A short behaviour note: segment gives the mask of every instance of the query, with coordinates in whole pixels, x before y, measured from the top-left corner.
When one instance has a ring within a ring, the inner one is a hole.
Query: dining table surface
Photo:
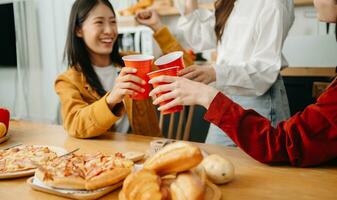
[[[209,144],[199,143],[193,143],[209,154],[217,154],[228,159],[233,163],[235,170],[235,177],[231,182],[218,186],[221,190],[222,194],[222,198],[227,200],[234,199],[244,200],[261,199],[295,199],[299,200],[303,199],[308,200],[312,199],[337,200],[337,164],[334,162],[316,167],[306,168],[293,167],[286,163],[279,165],[269,165],[258,162],[243,152],[240,148]],[[79,148],[79,153],[92,153],[101,152],[105,154],[113,154],[117,152],[139,151],[144,153],[148,150],[150,142],[159,138],[137,135],[108,132],[98,137],[87,139],[78,139],[68,135],[62,126],[17,120],[11,120],[9,130],[9,139],[0,145],[0,149],[16,144],[59,146],[69,151]],[[0,200],[7,200],[23,199],[28,200],[40,200],[44,199],[53,200],[60,200],[65,198],[34,190],[26,183],[27,177],[22,178],[0,180]],[[120,189],[118,189],[100,198],[112,200],[117,199]]]

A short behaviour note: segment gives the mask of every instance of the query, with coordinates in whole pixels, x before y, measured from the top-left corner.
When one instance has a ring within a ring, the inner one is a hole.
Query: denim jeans
[[[288,119],[290,117],[290,113],[288,101],[286,92],[282,77],[279,75],[277,79],[273,85],[266,93],[261,96],[252,97],[242,96],[230,96],[231,99],[246,109],[253,109],[257,112],[271,121],[272,126],[276,127],[277,123],[284,120]],[[235,146],[232,140],[219,128],[211,123],[206,140],[206,143],[217,144],[222,144],[226,146]]]

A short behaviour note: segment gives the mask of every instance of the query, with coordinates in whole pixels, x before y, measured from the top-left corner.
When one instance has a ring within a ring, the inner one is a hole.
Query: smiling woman
[[[115,14],[111,4],[107,1],[76,1],[72,9],[69,22],[65,55],[67,57],[69,66],[73,66],[78,70],[83,72],[88,82],[100,95],[104,95],[106,92],[103,88],[91,64],[97,65],[106,66],[111,62],[121,65],[124,64],[119,53],[119,48],[116,41],[118,39],[117,27],[116,23]],[[110,38],[111,42],[106,48],[100,38],[101,37]],[[103,63],[96,63],[91,61],[92,58],[97,62],[105,62]],[[115,41],[117,45],[112,45]]]
[[[59,75],[55,83],[55,88],[56,92],[60,98],[63,123],[64,127],[70,135],[81,138],[91,138],[102,134],[109,130],[113,130],[124,133],[129,131],[129,118],[133,134],[138,134],[156,136],[161,136],[155,109],[150,98],[140,101],[134,101],[128,97],[135,94],[145,92],[140,86],[147,83],[136,75],[136,69],[127,67],[123,67],[122,55],[119,51],[118,34],[116,18],[115,12],[109,0],[76,0],[72,7],[70,16],[66,46],[64,55],[68,62],[69,69],[64,73]],[[157,41],[163,52],[177,51],[182,49],[175,39],[165,27],[161,27],[154,31],[154,37]],[[127,115],[123,114],[126,108]]]

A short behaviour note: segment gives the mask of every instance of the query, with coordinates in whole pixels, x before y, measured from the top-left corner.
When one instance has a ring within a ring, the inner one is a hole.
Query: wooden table
[[[235,179],[229,184],[220,186],[223,193],[223,199],[238,199],[242,200],[249,199],[307,199],[337,199],[337,169],[336,165],[328,166],[322,166],[318,168],[297,168],[286,166],[270,166],[259,163],[248,156],[240,150],[236,148],[231,148],[215,145],[197,144],[210,154],[215,153],[228,158],[232,161],[235,167],[236,173]],[[114,133],[108,133],[100,137],[93,139],[76,139],[68,136],[61,126],[49,125],[18,121],[11,121],[10,126],[10,138],[7,142],[0,144],[0,148],[17,143],[32,144],[41,144],[58,146],[63,147],[69,151],[79,147],[81,152],[95,152],[100,151],[104,153],[112,153],[118,151],[127,151],[131,150],[144,151],[148,148],[149,142],[154,138],[134,135],[129,135]],[[40,200],[45,199],[52,200],[65,199],[60,197],[32,190],[25,182],[27,178],[19,178],[21,179],[4,180],[0,180],[0,200],[7,200],[21,199],[30,200]],[[117,199],[118,190],[103,197],[102,199]]]

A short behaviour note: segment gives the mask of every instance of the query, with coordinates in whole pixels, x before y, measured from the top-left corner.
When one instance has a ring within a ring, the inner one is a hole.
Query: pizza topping
[[[90,179],[98,175],[102,172],[103,172],[104,169],[101,167],[97,167],[95,168],[89,168],[85,176],[87,178],[85,179]]]
[[[125,158],[124,154],[120,152],[116,152],[115,155],[115,157]]]
[[[0,160],[0,172],[4,171],[6,168],[6,160]]]
[[[121,158],[120,156],[107,156],[100,153],[95,154],[82,154],[84,155],[71,154],[67,156],[57,158],[48,162],[43,166],[45,175],[44,179],[45,178],[50,179],[54,177],[67,177],[71,176],[80,177],[86,180],[91,179],[107,171],[112,170],[117,167],[122,168],[130,168],[133,166],[133,162],[129,160]],[[48,174],[45,173],[48,172]]]
[[[57,157],[56,153],[51,151],[48,147],[40,147],[31,145],[29,146],[25,146],[15,147],[5,150],[0,151],[0,173],[8,173],[27,170],[33,169],[37,168],[37,166],[44,164],[50,160],[51,160]]]

